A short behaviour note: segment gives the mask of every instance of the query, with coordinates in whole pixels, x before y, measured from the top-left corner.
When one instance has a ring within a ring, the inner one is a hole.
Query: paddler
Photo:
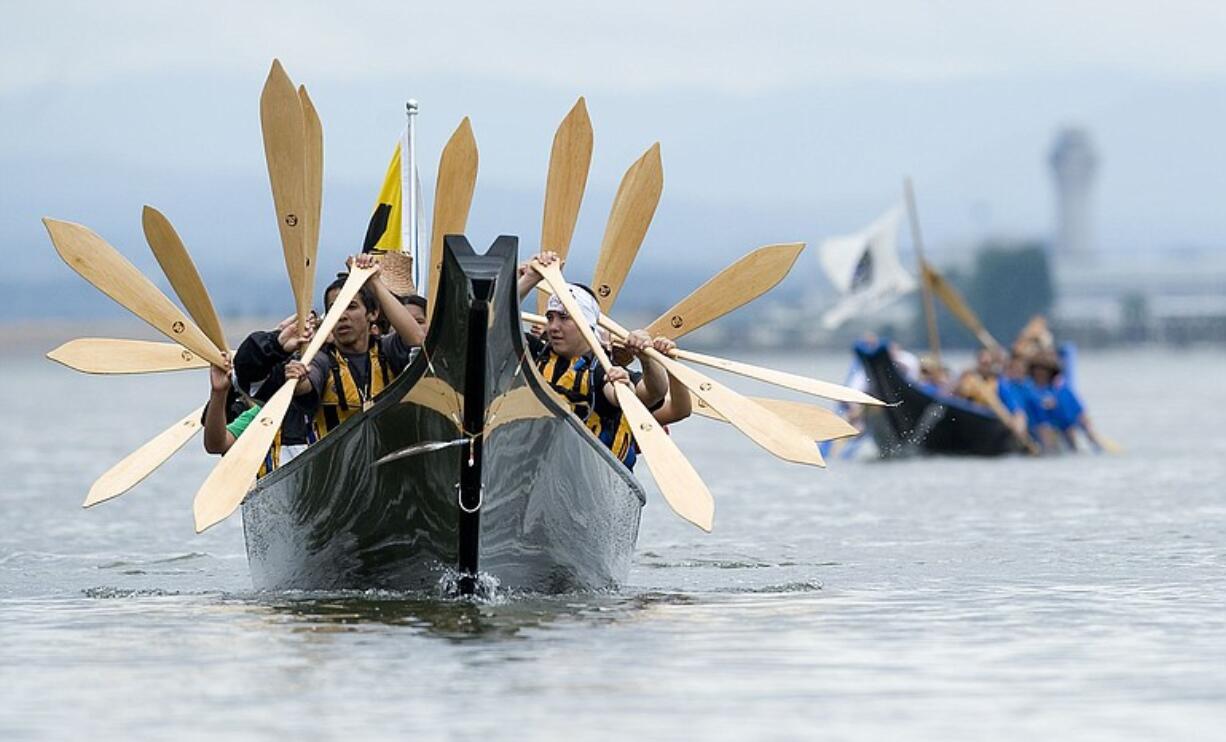
[[[1083,404],[1069,384],[1064,381],[1062,364],[1054,351],[1046,350],[1035,354],[1030,361],[1031,390],[1033,394],[1033,416],[1031,420],[1032,428],[1037,428],[1045,451],[1058,452],[1061,442],[1073,451],[1077,448],[1073,430],[1080,428],[1096,451],[1104,447],[1087,415]]]
[[[581,288],[568,284],[568,288],[585,313],[582,318],[571,318],[552,296],[546,311],[547,322],[540,335],[525,333],[525,341],[539,371],[551,388],[565,399],[574,414],[582,420],[586,420],[592,408],[597,390],[603,391],[608,384],[630,379],[624,370],[615,368],[608,377],[592,355],[586,341],[575,323],[577,319],[586,323],[594,333],[598,332],[599,306],[594,296]],[[541,280],[541,276],[531,267],[533,259],[548,267],[560,259],[555,252],[545,251],[521,264],[518,269],[518,297],[521,302]]]
[[[365,253],[353,257],[351,264],[360,268],[375,268],[374,272],[347,306],[334,327],[330,341],[314,358],[299,382],[313,392],[315,430],[319,437],[326,435],[352,415],[362,410],[409,364],[426,336],[424,326],[383,282],[378,265],[373,255]],[[332,282],[324,291],[325,311],[329,310],[346,277],[342,275]],[[386,318],[393,332],[377,335],[375,329],[380,316]],[[291,361],[286,367],[303,366],[298,361]]]
[[[631,383],[641,401],[650,409],[662,405],[669,388],[668,377],[662,366],[639,354],[654,343],[644,330],[636,330],[627,338],[626,347],[642,363],[643,374],[632,374],[625,368],[616,366],[606,373],[593,355],[576,322],[583,322],[600,338],[598,301],[590,288],[577,284],[568,284],[567,288],[584,314],[580,318],[571,317],[558,298],[551,296],[546,307],[546,324],[540,336],[525,332],[525,340],[538,369],[548,384],[569,403],[573,412],[624,461],[633,455],[632,439],[627,426],[620,422],[621,416],[613,383]],[[524,299],[542,279],[531,266],[531,260],[520,265],[518,287],[520,300]],[[549,266],[558,260],[556,253],[545,251],[533,259]],[[660,346],[672,351],[667,343]]]
[[[1004,364],[1002,371],[997,380],[997,391],[1002,404],[1010,414],[1014,428],[1020,432],[1028,430],[1028,400],[1031,394],[1026,376],[1027,364],[1024,358],[1016,352],[1012,352]]]
[[[224,369],[214,366],[210,370],[211,395],[203,417],[205,450],[210,453],[224,454],[256,415],[268,398],[287,379],[286,362],[310,341],[318,319],[312,312],[303,332],[298,333],[294,316],[286,317],[273,332],[256,331],[247,337],[236,352],[232,364],[226,353],[228,366]],[[313,428],[299,397],[295,397],[261,470],[261,476],[292,459],[306,449],[315,439]]]
[[[205,448],[208,453],[224,455],[233,445],[259,413],[264,400],[258,400],[231,421],[227,422],[226,401],[232,390],[230,367],[223,368],[214,365],[210,367],[211,396],[205,412],[203,435]],[[301,446],[282,442],[283,430],[271,448],[260,471],[260,477],[290,460],[305,448],[305,444]],[[305,369],[300,363],[283,369],[282,379],[300,379]],[[300,385],[294,394],[304,394],[310,390]],[[287,416],[287,422],[294,416]]]

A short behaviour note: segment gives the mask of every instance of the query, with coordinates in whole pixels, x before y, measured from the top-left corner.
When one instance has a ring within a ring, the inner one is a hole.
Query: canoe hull
[[[523,349],[515,290],[515,238],[501,237],[486,256],[476,256],[463,238],[448,237],[442,279],[426,348],[363,414],[355,415],[292,462],[260,481],[243,504],[243,520],[253,580],[258,589],[334,590],[339,589],[431,590],[440,585],[458,585],[461,592],[471,591],[480,573],[505,589],[550,592],[617,587],[629,571],[644,495],[637,481],[544,386]],[[384,463],[375,462],[396,453],[408,454]],[[422,444],[455,444],[423,451]]]
[[[1018,452],[1021,448],[1012,432],[987,408],[959,399],[935,393],[906,378],[889,356],[888,347],[859,345],[855,350],[869,381],[868,392],[893,406],[866,410],[866,425],[884,459],[923,454],[978,456],[997,456]]]

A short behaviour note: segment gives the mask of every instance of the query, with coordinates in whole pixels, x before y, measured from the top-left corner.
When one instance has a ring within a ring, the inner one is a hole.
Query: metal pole
[[[907,176],[904,180],[904,190],[911,231],[913,245],[916,252],[920,273],[923,309],[925,316],[931,356],[936,363],[940,365],[940,344],[936,317],[932,294],[927,275],[927,264],[923,249],[923,243],[919,225],[911,179]]]
[[[406,102],[406,114],[407,122],[405,139],[402,145],[401,171],[403,200],[402,205],[402,250],[408,253],[412,259],[413,282],[419,294],[425,295],[426,288],[421,284],[421,257],[419,253],[417,199],[417,181],[415,170],[415,119],[418,112],[418,103],[414,98]]]

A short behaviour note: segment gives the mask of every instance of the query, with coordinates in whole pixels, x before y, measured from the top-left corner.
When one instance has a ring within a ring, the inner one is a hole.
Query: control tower
[[[1057,258],[1089,258],[1093,252],[1091,216],[1091,203],[1092,188],[1098,165],[1098,158],[1092,146],[1088,132],[1080,128],[1065,128],[1058,133],[1050,153],[1049,159],[1056,185],[1057,197],[1057,232],[1053,254]]]

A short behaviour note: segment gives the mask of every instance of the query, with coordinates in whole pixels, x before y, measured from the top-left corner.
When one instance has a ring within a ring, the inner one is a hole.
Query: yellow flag
[[[402,227],[403,205],[401,181],[401,147],[397,144],[385,175],[368,228],[363,245],[363,252],[380,251],[402,251]]]

